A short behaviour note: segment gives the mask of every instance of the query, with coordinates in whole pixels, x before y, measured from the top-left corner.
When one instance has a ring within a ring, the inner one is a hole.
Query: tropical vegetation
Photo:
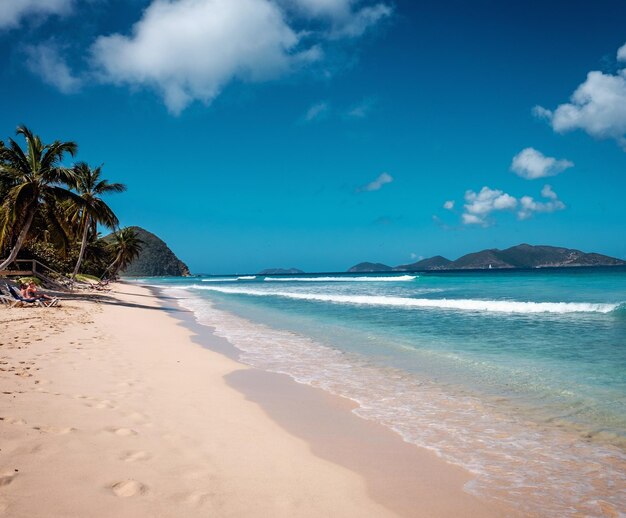
[[[104,199],[107,195],[124,192],[126,188],[125,184],[107,181],[102,175],[102,166],[93,168],[83,161],[70,165],[65,162],[76,155],[78,147],[75,142],[59,140],[46,144],[26,126],[19,126],[15,134],[25,141],[23,145],[12,138],[0,142],[0,270],[10,269],[17,259],[35,259],[72,278],[84,279],[85,275],[97,278],[117,276],[140,252],[142,243],[132,229],[120,229],[118,217]],[[101,238],[98,228],[112,229],[114,238],[106,240]]]

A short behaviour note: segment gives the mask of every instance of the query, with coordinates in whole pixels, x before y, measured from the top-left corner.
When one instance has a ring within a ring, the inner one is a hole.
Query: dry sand
[[[147,288],[120,283],[108,294],[65,301],[62,308],[0,309],[0,515],[18,517],[248,517],[506,516],[511,512],[468,495],[461,487],[470,479],[469,474],[406,442],[382,426],[360,419],[350,412],[351,403],[278,375],[261,372],[241,364],[216,350],[229,348],[217,338],[209,339],[215,350],[199,346],[190,325],[183,325],[191,316],[161,301]]]

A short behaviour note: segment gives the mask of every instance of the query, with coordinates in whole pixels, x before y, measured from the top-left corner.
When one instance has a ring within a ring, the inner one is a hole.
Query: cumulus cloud
[[[89,68],[79,74],[84,77],[90,76],[90,81],[155,91],[172,114],[179,114],[192,103],[198,101],[208,105],[232,82],[259,82],[275,80],[321,62],[328,51],[339,45],[342,38],[355,38],[392,13],[392,8],[381,1],[364,0],[144,0],[148,5],[137,22],[126,32],[99,36],[88,49]],[[0,29],[18,25],[26,15],[40,17],[71,12],[76,0],[0,0]],[[40,74],[44,80],[66,93],[76,91],[77,79],[66,66],[61,66],[59,80],[47,72]],[[44,50],[32,54],[29,65],[31,70],[38,59],[44,64],[64,63],[57,51]],[[368,108],[362,105],[354,109],[350,116],[356,118],[365,116]]]
[[[284,14],[276,3],[268,0],[154,0],[144,12],[142,18],[133,27],[131,36],[116,34],[99,37],[92,46],[93,61],[103,82],[153,88],[161,95],[170,112],[178,114],[196,99],[208,105],[231,80],[262,81],[278,78],[303,64],[321,59],[321,49],[315,45],[304,48],[300,45],[302,34],[295,31],[287,24]]]
[[[492,215],[497,212],[508,211],[517,211],[518,219],[523,220],[530,218],[536,213],[549,213],[565,209],[565,205],[559,198],[550,185],[545,185],[540,192],[545,201],[538,201],[527,195],[517,198],[498,189],[492,189],[486,186],[477,193],[471,190],[466,191],[464,210],[461,216],[462,223],[466,225],[479,225],[485,227],[490,226],[493,222]],[[448,208],[447,201],[443,208]]]
[[[535,201],[533,197],[529,196],[524,196],[520,198],[520,209],[518,212],[518,218],[522,220],[530,218],[536,212],[547,213],[558,211],[566,208],[565,204],[559,200],[557,194],[552,189],[550,185],[545,185],[541,192],[542,196],[550,201],[543,202],[539,201]]]
[[[55,87],[64,93],[73,93],[77,91],[81,88],[82,82],[80,78],[73,74],[69,67],[61,56],[57,47],[53,43],[26,47],[26,62],[29,69],[34,73],[40,76],[44,82]]]
[[[447,210],[451,210],[453,209],[455,205],[455,201],[453,200],[448,200],[443,204],[443,208]]]
[[[621,69],[615,74],[608,74],[598,71],[589,72],[585,81],[579,85],[571,96],[569,102],[560,105],[553,111],[537,105],[532,112],[537,116],[548,120],[555,131],[561,133],[581,129],[593,137],[601,139],[611,138],[616,140],[626,151],[626,69]],[[626,44],[618,50],[617,57],[618,61],[626,61]]]
[[[64,15],[69,13],[73,6],[73,0],[2,0],[0,3],[0,30],[18,27],[25,18],[33,16],[39,18],[44,18],[53,15]]]
[[[545,198],[556,200],[558,198],[557,194],[553,191],[551,186],[550,185],[546,185],[542,188],[541,195]]]
[[[511,170],[521,177],[527,179],[534,179],[557,175],[565,170],[574,166],[573,162],[563,159],[558,159],[546,156],[536,149],[530,147],[524,149],[513,158],[511,166]]]
[[[393,177],[387,173],[383,172],[373,181],[357,189],[357,192],[365,192],[378,191],[386,184],[393,182]]]
[[[330,109],[329,103],[325,102],[320,102],[311,106],[307,111],[304,117],[304,122],[310,122],[323,119],[327,116]]]
[[[466,191],[465,198],[464,212],[462,215],[462,220],[464,224],[479,224],[487,227],[490,223],[488,218],[491,213],[495,211],[503,211],[516,209],[518,199],[500,190],[490,188],[486,186],[477,193],[471,190]]]

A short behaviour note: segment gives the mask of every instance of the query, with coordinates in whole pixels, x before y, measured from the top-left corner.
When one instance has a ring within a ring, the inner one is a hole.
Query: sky
[[[561,246],[626,258],[626,2],[615,0],[577,1],[247,0],[0,0],[0,141],[14,136],[16,126],[25,124],[45,140],[74,140],[80,147],[75,159],[101,166],[107,179],[126,183],[129,191],[106,198],[124,226],[138,225],[160,236],[195,273],[245,273],[271,267],[295,267],[308,271],[342,271],[363,260],[398,266],[438,254],[454,259],[468,252],[525,243]]]

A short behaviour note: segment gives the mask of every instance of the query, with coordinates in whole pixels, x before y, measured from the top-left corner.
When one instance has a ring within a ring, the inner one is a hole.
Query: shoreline
[[[464,486],[474,480],[472,474],[462,467],[451,464],[437,456],[434,452],[405,441],[399,434],[380,423],[363,418],[352,412],[359,406],[355,401],[297,381],[288,375],[264,370],[241,362],[238,358],[241,351],[226,339],[216,335],[213,328],[198,322],[192,312],[185,311],[172,315],[193,333],[192,340],[200,346],[224,355],[241,365],[246,370],[237,370],[225,376],[227,384],[261,407],[270,418],[290,433],[306,441],[315,455],[355,471],[365,478],[370,496],[400,516],[518,516],[516,512],[500,503],[475,496],[465,491]],[[161,300],[169,299],[160,287],[147,286]],[[454,484],[455,502],[450,502],[450,484]],[[414,502],[419,502],[424,508],[416,512]]]
[[[16,517],[83,516],[196,516],[202,512],[220,516],[456,516],[510,516],[511,511],[462,491],[470,474],[406,442],[388,429],[352,414],[349,401],[297,383],[282,375],[258,371],[204,345],[205,339],[218,349],[225,345],[203,325],[200,335],[186,325],[194,318],[138,285],[118,284],[110,294],[67,298],[62,308],[52,310],[23,309],[0,312],[3,396],[0,417],[0,515]]]

